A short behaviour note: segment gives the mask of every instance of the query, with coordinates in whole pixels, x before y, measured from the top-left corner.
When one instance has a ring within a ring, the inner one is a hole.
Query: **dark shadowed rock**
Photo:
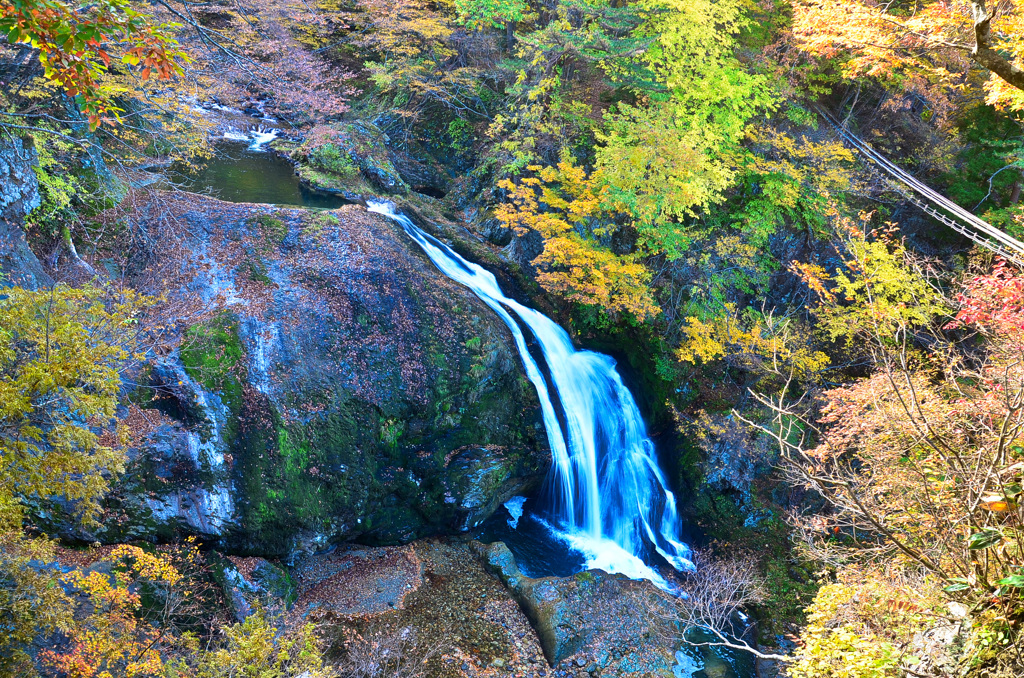
[[[391,147],[390,156],[394,166],[404,181],[416,192],[438,198],[443,198],[449,190],[451,179],[445,167],[424,152],[412,154],[402,149]]]
[[[501,247],[507,246],[513,240],[513,230],[505,226],[497,218],[489,218],[482,221],[477,227],[477,231],[490,242]]]

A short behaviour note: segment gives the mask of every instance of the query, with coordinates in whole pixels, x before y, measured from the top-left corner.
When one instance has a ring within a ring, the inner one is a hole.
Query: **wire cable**
[[[854,134],[824,109],[816,107],[818,112],[839,134],[847,143],[897,181],[897,190],[927,214],[976,243],[1023,267],[1024,263],[1024,243],[999,230],[932,189],[893,163]]]

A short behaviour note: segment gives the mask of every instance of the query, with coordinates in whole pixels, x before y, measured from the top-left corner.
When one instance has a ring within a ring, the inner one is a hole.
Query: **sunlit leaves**
[[[299,624],[290,629],[277,628],[262,608],[258,608],[242,622],[224,627],[222,631],[226,641],[223,647],[196,651],[170,664],[173,674],[193,678],[282,678],[287,677],[330,678],[339,675],[335,668],[325,661],[320,640],[316,635],[314,625],[310,623]]]
[[[746,140],[754,151],[744,156],[743,170],[744,178],[740,185],[745,192],[743,207],[737,216],[740,226],[748,232],[755,243],[764,246],[769,236],[785,225],[807,229],[816,234],[822,234],[832,211],[833,196],[841,196],[852,187],[854,173],[852,153],[839,141],[816,142],[805,135],[790,134],[766,125],[752,125],[747,129]]]
[[[869,76],[891,78],[904,78],[915,74],[952,87],[963,87],[966,67],[971,59],[985,65],[987,57],[1001,61],[1009,68],[1012,62],[1019,70],[1024,56],[1024,6],[1017,0],[999,3],[997,12],[983,2],[926,2],[909,13],[900,6],[868,1],[804,0],[794,5],[794,32],[802,49],[829,59],[843,59],[845,73],[850,77]],[[1012,110],[1024,110],[1024,94],[1020,87],[993,73],[985,86],[989,103]],[[974,18],[982,19],[985,9],[989,12],[992,44],[977,46]]]
[[[128,0],[101,0],[81,6],[60,0],[3,0],[0,4],[0,30],[11,44],[24,43],[38,50],[47,78],[57,83],[72,97],[78,97],[91,125],[96,127],[120,112],[109,89],[103,85],[101,76],[109,69],[113,58],[119,59],[124,65],[134,67],[142,81],[152,78],[167,80],[180,73],[185,56],[178,48],[172,36],[173,25],[155,23],[150,17],[134,8]]]
[[[675,355],[679,361],[700,364],[726,357],[731,363],[753,372],[768,375],[779,372],[791,372],[796,379],[806,379],[829,365],[828,356],[809,345],[807,331],[791,319],[750,312],[741,315],[733,304],[726,304],[720,312],[706,319],[694,316],[688,317],[682,331],[681,344]]]
[[[4,289],[0,298],[0,527],[11,529],[21,526],[23,500],[46,502],[57,496],[76,502],[85,519],[90,519],[96,514],[98,500],[106,489],[110,474],[118,472],[123,464],[123,450],[114,432],[122,368],[136,356],[138,337],[136,317],[147,301],[129,290],[115,295],[95,286],[72,288],[59,286],[51,290]]]
[[[813,603],[808,609],[808,624],[801,634],[801,642],[794,652],[794,661],[788,666],[788,674],[794,678],[893,678],[905,674],[899,667],[917,662],[906,650],[909,641],[925,629],[938,612],[943,612],[934,583],[928,580],[916,582],[912,589],[906,581],[875,568],[845,568],[838,573],[839,582],[825,584],[818,592]]]
[[[670,257],[677,257],[688,245],[687,235],[679,221],[698,209],[720,201],[735,177],[735,147],[713,126],[689,125],[672,104],[655,104],[648,107],[621,105],[616,112],[606,117],[607,130],[597,135],[602,144],[597,150],[597,165],[608,188],[607,201],[610,208],[627,213],[635,219],[644,245],[652,252],[666,251]]]
[[[642,94],[640,105],[621,104],[605,117],[606,129],[598,134],[597,165],[608,183],[611,206],[634,217],[642,242],[651,251],[677,257],[688,243],[680,221],[722,200],[737,176],[741,151],[739,143],[752,117],[774,105],[764,78],[750,74],[734,56],[735,36],[746,22],[737,2],[694,2],[679,0],[648,0],[640,5],[648,19],[637,31],[652,42],[633,64],[652,73],[658,84]],[[612,74],[623,77],[621,68]]]
[[[496,216],[520,235],[532,230],[544,238],[544,250],[533,262],[539,269],[537,279],[545,289],[582,304],[596,305],[614,315],[626,313],[640,321],[655,316],[659,311],[649,288],[651,275],[644,265],[629,257],[617,255],[597,240],[609,234],[609,226],[601,221],[604,190],[600,177],[591,176],[567,160],[554,167],[529,166],[537,176],[525,177],[517,183],[506,180],[500,185],[510,192],[510,201],[498,207]]]
[[[904,245],[882,239],[870,240],[848,222],[843,267],[831,275],[819,268],[797,265],[798,269],[811,287],[820,290],[820,298],[825,302],[818,308],[819,320],[831,339],[845,338],[848,342],[860,333],[896,342],[898,333],[925,326],[949,311],[936,285],[914,266]]]

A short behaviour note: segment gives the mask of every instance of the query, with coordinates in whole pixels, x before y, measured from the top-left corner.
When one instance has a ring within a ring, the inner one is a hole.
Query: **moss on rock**
[[[405,193],[409,190],[394,164],[387,146],[388,137],[378,128],[365,120],[348,123],[319,126],[312,130],[304,144],[290,154],[299,164],[297,171],[301,180],[316,189],[337,192],[349,189],[358,189],[361,177],[375,189],[389,193]]]

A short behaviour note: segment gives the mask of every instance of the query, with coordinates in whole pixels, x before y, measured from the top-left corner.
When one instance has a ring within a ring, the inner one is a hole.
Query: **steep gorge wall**
[[[235,204],[175,194],[154,194],[149,215],[163,214],[158,238],[163,244],[135,279],[143,291],[168,293],[166,308],[190,308],[196,319],[178,333],[171,351],[153,361],[132,411],[140,433],[132,468],[111,497],[105,540],[161,537],[173,529],[199,532],[233,550],[272,556],[319,550],[334,541],[356,539],[371,543],[397,543],[428,534],[459,532],[478,524],[513,494],[529,491],[542,479],[549,462],[534,392],[524,377],[508,331],[476,297],[438,273],[393,224],[354,205],[328,214]],[[157,222],[139,213],[141,227],[155,229]]]
[[[356,205],[329,213],[227,203],[190,194],[154,192],[134,194],[135,209],[121,217],[144,247],[118,262],[128,284],[162,299],[147,316],[147,361],[127,379],[122,413],[132,433],[129,471],[114,483],[99,530],[86,530],[74,522],[72,507],[38,516],[43,526],[86,541],[164,540],[192,532],[230,551],[282,557],[319,550],[334,542],[355,539],[370,543],[398,543],[426,535],[460,532],[477,525],[512,495],[533,490],[550,464],[534,391],[524,376],[508,330],[474,295],[441,275],[396,226]],[[3,168],[15,181],[5,183],[2,255],[11,284],[51,285],[51,277],[26,245],[20,221],[38,201],[28,151],[15,163],[5,150]]]
[[[36,160],[35,150],[31,142],[15,137],[0,138],[0,277],[0,284],[13,284],[33,289],[50,283],[50,279],[40,263],[27,244],[22,226],[24,217],[40,203],[39,188],[33,168]]]

